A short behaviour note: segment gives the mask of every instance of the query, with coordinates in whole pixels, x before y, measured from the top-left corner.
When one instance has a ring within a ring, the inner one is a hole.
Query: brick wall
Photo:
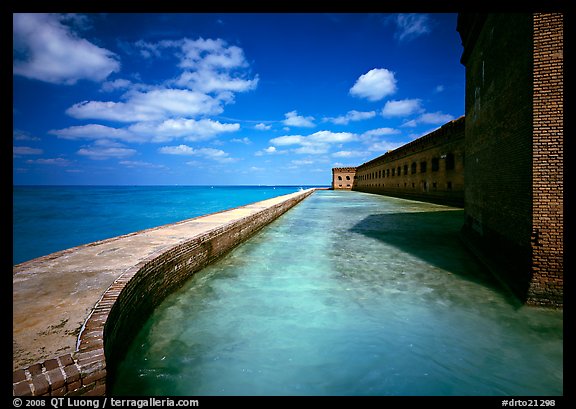
[[[161,253],[155,254],[127,271],[108,288],[93,310],[80,335],[76,353],[60,356],[13,372],[13,396],[103,396],[113,377],[115,366],[123,356],[137,332],[153,310],[166,296],[180,286],[196,272],[229,251],[311,194],[315,190],[309,190],[237,221],[224,224]]]
[[[562,306],[562,222],[563,112],[562,107],[563,87],[562,60],[562,17],[557,14],[504,13],[484,15],[459,15],[458,28],[465,48],[461,61],[466,67],[466,114],[465,223],[462,237],[521,301],[532,304]]]
[[[418,200],[462,206],[464,202],[464,134],[465,118],[461,117],[444,125],[435,131],[361,165],[356,170],[356,182],[354,186],[354,190]]]
[[[16,396],[69,396],[84,394],[89,391],[96,395],[102,395],[105,389],[104,380],[105,373],[99,373],[95,377],[93,373],[82,372],[81,363],[75,360],[70,353],[62,356],[33,365],[25,369],[16,370],[13,374],[13,394]]]
[[[356,176],[356,167],[346,167],[342,168],[332,168],[332,189],[337,190],[343,189],[344,190],[350,190],[353,188]]]
[[[533,184],[532,188],[533,204],[532,227],[532,277],[528,293],[528,304],[562,305],[563,293],[563,18],[562,14],[538,13],[533,16],[534,35],[533,44],[534,53],[533,102]]]

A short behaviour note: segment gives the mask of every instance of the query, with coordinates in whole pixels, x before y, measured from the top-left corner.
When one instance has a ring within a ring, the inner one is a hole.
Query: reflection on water
[[[143,395],[562,395],[562,312],[516,306],[457,241],[463,215],[460,209],[354,192],[318,191],[218,262],[199,273],[163,302],[139,333],[118,371],[112,394]]]

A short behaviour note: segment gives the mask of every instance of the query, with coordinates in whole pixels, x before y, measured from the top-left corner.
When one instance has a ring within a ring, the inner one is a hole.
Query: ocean
[[[228,209],[294,192],[311,186],[13,186],[13,265],[58,251],[88,243]]]

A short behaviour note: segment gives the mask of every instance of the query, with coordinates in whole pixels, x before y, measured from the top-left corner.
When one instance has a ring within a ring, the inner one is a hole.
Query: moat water
[[[136,337],[125,359],[120,363],[111,392],[116,395],[548,395],[563,395],[563,312],[519,306],[492,280],[457,238],[464,212],[460,209],[355,192],[318,191],[216,263],[202,270],[158,307]]]

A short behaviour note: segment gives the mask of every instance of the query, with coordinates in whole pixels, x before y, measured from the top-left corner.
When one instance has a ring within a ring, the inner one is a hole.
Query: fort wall
[[[360,191],[417,200],[460,206],[464,205],[464,134],[465,118],[461,117],[446,124],[434,131],[357,167],[355,182],[353,189]]]
[[[340,168],[332,168],[332,190],[351,190],[353,187],[355,181],[356,169],[355,167],[344,167]]]
[[[532,304],[562,306],[563,249],[562,236],[563,171],[562,48],[562,16],[557,14],[506,13],[502,14],[463,14],[459,16],[458,27],[464,47],[461,63],[466,66],[465,187],[465,222],[462,235],[470,247],[494,272],[509,289],[523,301]]]
[[[533,141],[532,170],[533,178],[532,195],[533,201],[531,245],[532,251],[532,279],[528,290],[527,301],[531,304],[563,304],[563,274],[564,266],[563,259],[564,253],[563,244],[564,228],[563,207],[564,185],[563,136],[564,128],[563,91],[563,15],[556,13],[536,13],[533,18],[534,35],[533,42],[534,57],[533,84]]]

